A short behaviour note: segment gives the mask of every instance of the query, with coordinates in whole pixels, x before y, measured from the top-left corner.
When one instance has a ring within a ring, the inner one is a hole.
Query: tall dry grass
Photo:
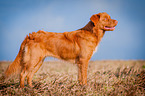
[[[25,84],[25,88],[20,88],[19,83],[19,78],[14,78],[0,83],[0,95],[29,95],[58,96],[93,96],[97,95],[124,96],[145,96],[145,61],[118,61],[120,60],[113,61],[110,60],[106,61],[90,61],[88,71],[88,85],[86,86],[80,86],[77,81],[77,66],[73,64],[67,62],[61,61],[55,61],[45,62],[33,78],[33,83],[34,87],[30,88],[26,85]],[[0,62],[0,76],[1,76],[6,68],[10,62]]]

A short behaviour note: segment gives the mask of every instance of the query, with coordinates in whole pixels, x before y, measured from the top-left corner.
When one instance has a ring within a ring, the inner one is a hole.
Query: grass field
[[[25,84],[25,88],[20,88],[19,83],[19,78],[18,76],[14,77],[13,78],[3,82],[0,82],[0,94],[1,96],[6,95],[28,95],[33,96],[31,95],[54,96],[90,96],[101,95],[120,96],[135,96],[133,95],[140,96],[145,96],[145,61],[139,60],[120,61],[118,60],[114,61],[109,60],[105,61],[91,61],[89,62],[88,75],[88,85],[86,86],[80,86],[77,81],[77,65],[62,61],[56,61],[44,62],[44,63],[39,70],[34,76],[33,79],[33,83],[34,87],[30,88],[26,85]],[[0,62],[0,75],[1,77],[4,72],[5,68],[12,62],[6,62],[2,61],[4,62]]]

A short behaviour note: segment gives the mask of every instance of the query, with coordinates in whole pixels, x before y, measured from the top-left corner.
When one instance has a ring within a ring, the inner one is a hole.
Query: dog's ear
[[[100,18],[100,14],[95,14],[91,16],[90,20],[96,25]]]

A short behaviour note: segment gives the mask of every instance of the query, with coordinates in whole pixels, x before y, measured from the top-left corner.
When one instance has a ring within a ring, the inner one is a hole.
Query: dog
[[[45,57],[50,56],[61,59],[66,60],[74,60],[78,67],[78,80],[80,85],[87,85],[87,73],[88,63],[98,45],[105,33],[105,31],[113,31],[118,22],[117,20],[111,19],[111,18],[107,13],[103,12],[104,13],[100,13],[92,15],[87,25],[82,28],[75,31],[69,32],[59,33],[51,32],[47,32],[40,30],[37,32],[33,32],[26,36],[20,47],[19,53],[18,54],[14,61],[9,65],[4,74],[4,77],[7,78],[13,75],[20,73],[20,87],[24,87],[24,83],[26,76],[27,78],[27,82],[30,87],[33,87],[32,83],[32,79],[35,73],[39,69],[43,62]]]

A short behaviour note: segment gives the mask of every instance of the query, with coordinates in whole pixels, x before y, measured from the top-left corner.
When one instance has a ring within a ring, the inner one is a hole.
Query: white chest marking
[[[97,52],[98,48],[98,47],[97,45],[94,51],[93,50],[93,55]]]

